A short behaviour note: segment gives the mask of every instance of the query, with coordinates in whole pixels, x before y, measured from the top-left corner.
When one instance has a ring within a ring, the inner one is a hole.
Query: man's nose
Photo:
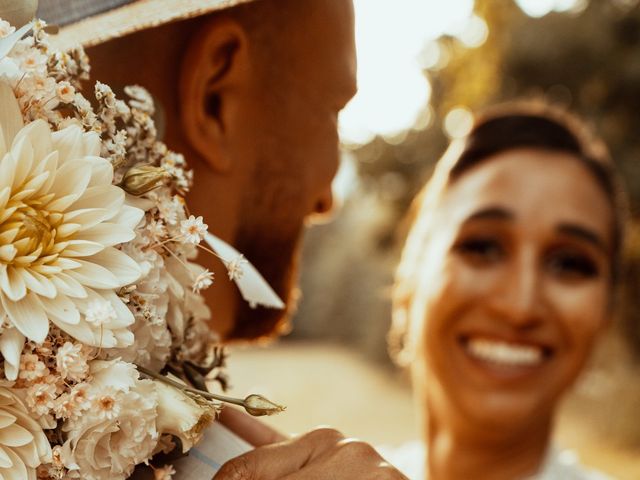
[[[316,201],[313,213],[321,217],[325,217],[330,215],[332,213],[334,204],[332,188],[330,184],[321,194]]]
[[[538,267],[534,252],[525,252],[518,256],[499,281],[498,287],[494,293],[493,308],[503,319],[518,328],[525,328],[536,325],[542,320],[545,309],[545,301],[542,289],[542,273]]]

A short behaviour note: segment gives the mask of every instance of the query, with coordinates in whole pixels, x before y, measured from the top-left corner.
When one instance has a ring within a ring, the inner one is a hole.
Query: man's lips
[[[553,349],[543,344],[498,336],[478,334],[471,335],[463,335],[459,337],[459,341],[466,354],[473,359],[482,363],[497,367],[518,369],[535,367],[540,365],[553,355]]]

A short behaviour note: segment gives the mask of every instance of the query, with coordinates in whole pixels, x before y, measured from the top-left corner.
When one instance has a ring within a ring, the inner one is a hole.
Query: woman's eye
[[[599,272],[596,262],[587,255],[580,252],[560,250],[552,253],[549,257],[546,263],[551,272],[564,278],[575,279],[596,277]]]
[[[491,263],[499,260],[503,258],[505,254],[505,250],[501,243],[497,239],[491,238],[471,238],[459,242],[455,247],[456,251],[475,262],[482,263]]]

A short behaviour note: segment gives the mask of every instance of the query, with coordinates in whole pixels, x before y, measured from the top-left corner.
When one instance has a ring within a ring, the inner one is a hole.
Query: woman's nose
[[[543,318],[545,306],[542,289],[542,276],[536,261],[535,252],[525,251],[513,259],[513,263],[505,270],[493,295],[492,304],[495,311],[506,321],[518,328],[526,328],[538,324]]]

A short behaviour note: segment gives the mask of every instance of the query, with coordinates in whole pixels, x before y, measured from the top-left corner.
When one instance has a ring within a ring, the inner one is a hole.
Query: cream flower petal
[[[64,250],[64,255],[70,257],[85,257],[94,255],[102,251],[106,246],[106,245],[92,241],[89,241],[80,239],[76,239],[68,242],[68,246]]]
[[[16,169],[16,161],[14,157],[9,153],[5,154],[0,162],[0,189],[8,188],[12,190]]]
[[[26,466],[16,454],[16,453],[9,449],[5,449],[7,453],[10,458],[12,465],[8,468],[1,472],[4,477],[9,480],[20,479],[31,480],[32,476],[28,472]]]
[[[84,285],[91,288],[106,289],[114,289],[123,286],[118,278],[110,271],[101,265],[87,261],[78,259],[77,262],[80,266],[79,268],[68,271],[68,275],[75,279]]]
[[[0,209],[4,208],[6,205],[10,197],[11,190],[8,185],[4,187],[0,187]]]
[[[33,165],[33,149],[26,138],[22,137],[23,138],[17,138],[12,147],[12,152],[9,154],[16,159],[16,169],[13,181],[13,187],[14,191],[22,187],[30,172]],[[18,162],[17,159],[21,159]]]
[[[84,208],[67,212],[64,217],[66,222],[72,222],[80,227],[78,230],[84,230],[95,226],[111,218],[113,214],[112,211],[107,208]]]
[[[69,160],[57,170],[55,179],[51,189],[55,191],[57,196],[61,197],[70,196],[74,196],[78,199],[84,193],[91,178],[91,165],[87,162],[83,160]],[[67,208],[51,208],[55,211],[65,211]]]
[[[74,325],[80,323],[80,314],[76,304],[67,297],[63,295],[59,295],[55,300],[44,298],[39,299],[49,318],[53,321],[58,320],[70,325]]]
[[[21,274],[23,269],[15,267],[8,267],[4,268],[0,268],[0,287],[6,296],[13,301],[20,301],[27,293],[25,281]]]
[[[41,188],[39,193],[45,194],[50,191],[56,176],[56,172],[58,165],[58,152],[54,151],[46,155],[40,163],[39,168],[44,172],[49,172],[49,175],[46,181]]]
[[[9,456],[5,451],[5,450],[0,448],[0,468],[8,468],[12,466],[13,464]],[[15,417],[11,417],[14,419],[12,422],[15,421]],[[4,480],[4,476],[3,479]]]
[[[3,143],[2,154],[6,151],[16,135],[23,126],[22,116],[19,105],[13,93],[12,87],[4,81],[0,81],[0,103],[3,107],[0,110],[0,127],[2,134]]]
[[[0,338],[0,350],[5,360],[5,375],[7,379],[12,381],[17,379],[20,363],[21,352],[25,342],[25,337],[15,328],[11,328],[4,331]]]
[[[0,410],[0,428],[3,428],[8,426],[14,423],[17,419],[18,418],[5,411]],[[0,451],[0,458],[4,452]],[[0,461],[5,458],[7,457],[1,457]]]
[[[121,209],[119,213],[110,220],[110,222],[114,222],[132,229],[132,230],[136,228],[141,222],[144,215],[144,210],[134,207],[135,206],[124,205]]]
[[[135,232],[127,225],[123,225],[119,223],[101,223],[78,233],[75,238],[79,240],[85,240],[93,242],[97,242],[105,246],[113,246],[122,243],[132,241],[135,237]]]
[[[34,156],[37,159],[45,159],[53,150],[52,146],[50,129],[47,123],[43,120],[39,119],[29,124],[20,130],[16,136],[13,145],[15,146],[18,141],[28,140],[33,150]]]
[[[25,282],[27,289],[43,297],[50,298],[54,298],[57,294],[57,289],[53,282],[46,277],[37,272],[26,269],[23,269],[22,276]]]
[[[110,162],[100,157],[92,156],[85,156],[84,160],[90,163],[92,167],[92,175],[89,183],[89,187],[110,184],[113,182],[113,168]]]
[[[60,293],[64,294],[72,298],[86,298],[87,294],[84,286],[79,282],[73,278],[66,274],[61,273],[51,278],[52,283],[53,283]]]
[[[29,294],[19,301],[11,301],[4,295],[0,293],[0,298],[3,307],[6,313],[13,324],[20,332],[28,338],[36,342],[43,342],[46,337],[49,328],[47,316],[36,295],[32,293]]]
[[[19,425],[13,424],[0,430],[0,445],[15,447],[23,446],[29,443],[33,440],[33,437],[29,431]]]
[[[99,253],[85,259],[89,262],[100,265],[108,270],[121,281],[120,287],[133,283],[140,278],[141,272],[140,268],[136,262],[123,252],[112,247],[108,247]]]
[[[100,185],[98,186],[88,187],[84,193],[72,206],[68,211],[90,208],[103,208],[115,213],[120,210],[124,203],[124,192],[120,188],[110,185]]]
[[[63,130],[53,133],[51,136],[53,143],[53,148],[59,152],[61,161],[63,163],[70,159],[75,159],[85,157],[85,150],[83,144],[83,132],[80,126],[72,125]]]

